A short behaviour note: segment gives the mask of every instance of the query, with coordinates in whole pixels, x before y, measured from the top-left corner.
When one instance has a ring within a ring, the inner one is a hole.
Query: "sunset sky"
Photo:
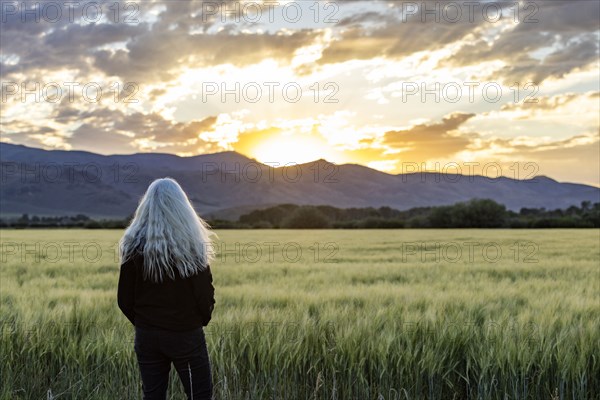
[[[116,3],[112,0],[105,3],[99,16],[95,4],[71,8],[60,1],[39,10],[29,3],[2,1],[0,73],[2,85],[1,141],[51,149],[85,150],[106,154],[166,152],[185,156],[234,150],[263,162],[304,162],[322,158],[337,163],[358,163],[390,173],[406,172],[409,165],[426,163],[426,167],[472,164],[501,166],[503,175],[524,178],[534,174],[600,186],[599,1],[574,1],[474,2],[470,9],[460,1],[449,7],[447,2],[307,1],[236,2],[154,1]],[[59,100],[57,86],[64,92]],[[69,84],[74,98],[68,98]]]

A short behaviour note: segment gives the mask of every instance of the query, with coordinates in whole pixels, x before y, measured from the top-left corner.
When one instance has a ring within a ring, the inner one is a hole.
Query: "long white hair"
[[[156,282],[162,282],[165,276],[175,279],[175,268],[179,272],[180,276],[185,278],[204,270],[214,257],[214,249],[212,241],[213,233],[206,222],[198,216],[184,191],[174,179],[164,178],[153,181],[140,201],[133,219],[119,242],[119,252],[122,263],[129,259],[136,251],[142,252],[144,257],[144,278]]]

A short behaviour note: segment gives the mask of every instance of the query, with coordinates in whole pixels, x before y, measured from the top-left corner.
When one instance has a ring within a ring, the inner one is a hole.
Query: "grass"
[[[318,230],[314,231],[246,230],[220,232],[219,257],[212,265],[217,301],[212,323],[205,329],[212,365],[216,399],[600,399],[600,230]],[[141,399],[141,386],[133,349],[133,329],[115,305],[119,264],[114,247],[122,231],[99,230],[2,230],[1,234],[0,307],[1,399]],[[184,398],[181,386],[172,370],[170,399]]]

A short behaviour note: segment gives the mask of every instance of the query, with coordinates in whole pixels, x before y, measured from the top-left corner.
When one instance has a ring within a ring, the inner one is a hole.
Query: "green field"
[[[213,370],[216,399],[600,399],[600,230],[584,230],[251,230],[218,232],[220,256],[212,265],[217,303],[211,324],[205,328]],[[116,307],[116,289],[119,267],[114,249],[122,231],[66,230],[2,230],[1,235],[1,399],[141,399],[141,386],[133,349],[133,328]],[[184,398],[174,370],[169,398]]]

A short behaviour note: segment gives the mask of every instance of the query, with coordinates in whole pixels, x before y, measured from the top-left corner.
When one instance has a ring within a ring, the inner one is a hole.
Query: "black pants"
[[[144,396],[144,400],[166,400],[171,363],[173,363],[186,392],[188,400],[210,400],[212,396],[212,382],[210,365],[204,333],[202,328],[184,332],[177,332],[161,330],[149,330],[136,327],[135,340],[134,346],[141,374]]]

